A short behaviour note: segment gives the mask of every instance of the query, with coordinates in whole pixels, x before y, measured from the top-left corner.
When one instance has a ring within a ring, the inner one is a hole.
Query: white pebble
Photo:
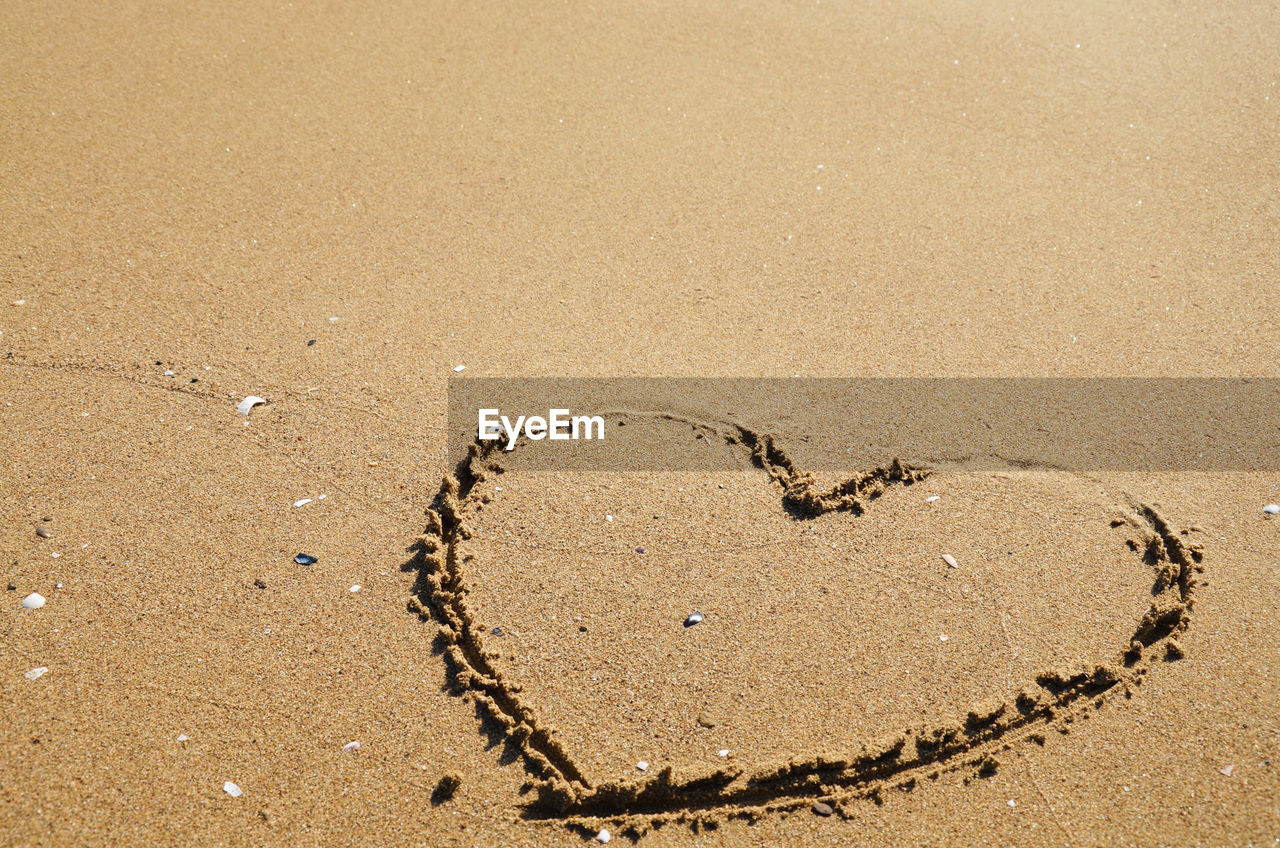
[[[31,610],[36,610],[42,608],[46,603],[46,598],[38,593],[33,592],[27,596],[22,600],[21,605],[24,609]]]
[[[459,373],[465,370],[466,365],[459,365],[454,367],[453,371],[456,373]]]
[[[716,753],[721,757],[728,757],[730,750],[728,749],[721,749]]]
[[[223,787],[224,792],[233,797],[239,797],[243,795],[243,790],[236,784],[230,781],[225,781]]]
[[[359,750],[361,746],[360,742],[354,740],[344,745],[342,749],[344,752],[351,753]]]
[[[608,843],[612,837],[610,832],[606,829],[601,829],[596,837],[596,842],[603,844]]]
[[[945,562],[948,567],[954,568],[958,568],[958,563],[956,559],[950,554],[942,554],[941,558]]]
[[[1008,802],[1008,806],[1012,808],[1017,806],[1015,800],[1010,799]]]
[[[51,552],[51,557],[56,559],[60,557],[61,553],[56,551],[52,551],[54,552]]]
[[[163,376],[170,377],[175,376],[175,372],[171,370],[166,370],[163,375]]]
[[[611,522],[614,520],[612,515],[607,513],[606,518],[607,522]]]
[[[1263,508],[1263,512],[1267,514],[1272,515],[1280,514],[1280,505],[1276,504],[1268,504]]]
[[[635,765],[639,770],[643,772],[647,771],[649,766],[648,762],[644,761],[640,761]]]
[[[188,740],[188,736],[184,734],[179,734],[175,740],[179,742],[184,742]]]
[[[25,677],[29,680],[33,681],[38,679],[44,675],[49,671],[48,667],[41,666],[33,669],[25,673]]]
[[[927,503],[932,503],[938,501],[941,496],[933,495],[926,498],[925,501]]]
[[[362,588],[360,584],[354,584],[349,588],[349,592],[354,593],[359,592]]]
[[[335,323],[339,321],[339,317],[335,316],[333,316],[328,319],[330,323]]]
[[[947,635],[940,635],[940,638],[939,636],[941,642],[945,642],[949,640]]]

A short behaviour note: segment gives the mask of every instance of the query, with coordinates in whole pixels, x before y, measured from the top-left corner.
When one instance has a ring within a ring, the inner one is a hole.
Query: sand
[[[581,845],[606,826],[622,844],[1266,845],[1280,837],[1280,649],[1274,631],[1280,587],[1279,473],[942,473],[888,481],[876,503],[798,519],[785,511],[778,468],[702,474],[519,473],[461,481],[446,455],[448,378],[459,376],[1278,376],[1276,11],[1247,3],[1141,10],[1093,2],[1053,11],[1001,4],[545,5],[506,9],[436,5],[54,5],[17,2],[0,8],[0,216],[0,585],[0,775],[0,844]],[[268,399],[245,418],[234,407],[248,394]]]

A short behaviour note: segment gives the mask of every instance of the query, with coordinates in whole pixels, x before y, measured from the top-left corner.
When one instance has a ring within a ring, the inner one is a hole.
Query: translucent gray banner
[[[706,471],[745,468],[756,450],[782,449],[797,466],[814,471],[838,471],[881,466],[895,459],[914,464],[953,464],[974,468],[1052,468],[1073,471],[1280,471],[1280,378],[855,378],[787,379],[683,378],[453,378],[449,384],[449,450],[452,463],[460,462],[474,446],[504,454],[503,466],[521,470]]]

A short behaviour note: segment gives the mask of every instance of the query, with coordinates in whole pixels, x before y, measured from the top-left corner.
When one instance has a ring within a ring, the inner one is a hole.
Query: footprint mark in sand
[[[411,610],[441,626],[438,642],[457,690],[472,698],[523,756],[530,775],[525,816],[563,821],[592,834],[604,822],[615,822],[623,834],[639,835],[660,820],[710,824],[728,817],[756,818],[772,811],[800,809],[822,798],[840,811],[864,798],[880,804],[890,790],[911,790],[919,780],[962,769],[982,777],[995,770],[995,754],[1021,744],[1044,744],[1046,730],[1111,699],[1129,696],[1158,660],[1182,657],[1177,637],[1187,627],[1201,554],[1197,546],[1186,545],[1154,506],[1133,503],[1124,520],[1138,537],[1129,546],[1154,575],[1150,606],[1107,662],[1040,672],[1010,701],[989,701],[973,707],[963,719],[887,733],[843,755],[799,756],[777,765],[746,769],[736,765],[677,772],[669,767],[630,780],[593,782],[552,728],[540,721],[535,699],[498,667],[499,655],[485,647],[483,625],[473,611],[466,563],[458,554],[459,544],[472,537],[469,522],[492,496],[483,488],[510,456],[497,442],[477,443],[452,475],[445,477],[407,570],[418,572]],[[886,490],[929,478],[932,470],[895,461],[823,489],[771,437],[739,425],[697,421],[670,414],[620,413],[619,417],[659,418],[689,426],[703,438],[715,437],[739,450],[781,490],[779,505],[798,520],[839,512],[863,516]]]

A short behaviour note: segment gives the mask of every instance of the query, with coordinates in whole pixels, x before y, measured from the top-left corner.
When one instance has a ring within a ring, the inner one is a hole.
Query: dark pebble
[[[306,566],[313,564],[318,561],[317,557],[304,553],[299,553],[294,558],[295,563]]]
[[[193,384],[197,383],[199,382],[199,378],[194,378],[194,377],[189,381]]]
[[[10,581],[7,587],[9,591],[15,591],[18,587],[18,583]]]
[[[259,578],[254,580],[254,586],[260,589],[268,588],[266,582]]]
[[[49,538],[51,535],[50,531],[44,527],[38,527],[35,532],[38,537],[43,538]]]
[[[583,633],[589,632],[588,631],[588,629],[586,625],[580,625],[579,627],[579,631]]]
[[[829,805],[823,802],[815,802],[812,806],[812,812],[817,815],[826,817],[831,816],[834,812],[833,808]]]
[[[494,626],[491,631],[492,635],[500,637],[503,636],[503,629],[499,626]]]
[[[639,554],[644,554],[646,553],[646,549],[642,547],[638,547],[640,548],[636,548],[636,553]]]
[[[316,344],[318,340],[313,338],[307,341],[307,346],[312,346]]]

